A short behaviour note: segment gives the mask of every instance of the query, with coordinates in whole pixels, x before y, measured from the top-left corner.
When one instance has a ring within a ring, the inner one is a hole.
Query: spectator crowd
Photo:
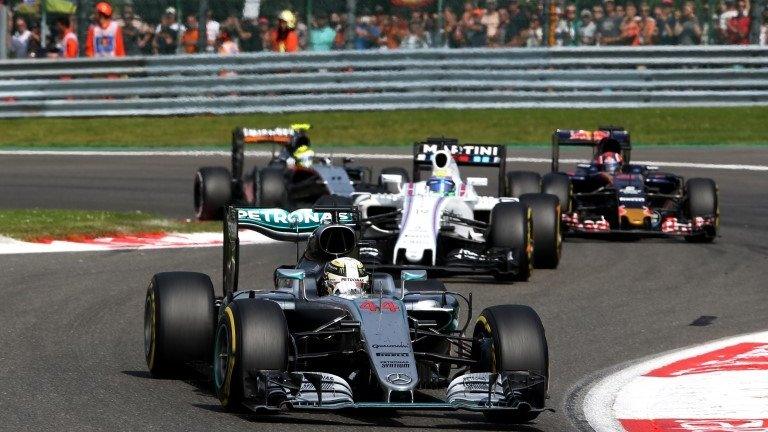
[[[114,56],[192,54],[202,52],[230,55],[242,52],[273,51],[277,52],[385,49],[402,49],[486,47],[593,46],[618,45],[630,46],[651,45],[749,44],[751,23],[748,0],[718,0],[716,11],[709,11],[706,3],[681,0],[601,0],[587,7],[566,1],[545,11],[544,0],[467,0],[459,7],[446,6],[440,13],[412,10],[396,13],[386,12],[383,6],[361,11],[350,28],[346,12],[315,13],[308,25],[292,10],[284,10],[274,17],[262,16],[243,18],[234,13],[219,22],[208,12],[202,39],[197,13],[191,13],[179,18],[175,8],[167,7],[157,23],[141,17],[129,2],[117,11],[107,2],[97,2],[85,40],[78,42],[73,20],[66,16],[58,16],[47,40],[43,41],[40,22],[21,15],[11,18],[12,29],[8,42],[10,55],[15,58],[40,57]],[[766,45],[767,12],[761,20],[760,45]]]

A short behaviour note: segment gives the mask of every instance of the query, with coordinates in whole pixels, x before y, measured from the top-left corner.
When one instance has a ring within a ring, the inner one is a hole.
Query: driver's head
[[[619,153],[614,152],[610,151],[606,151],[601,154],[596,158],[595,163],[600,171],[609,173],[614,174],[620,171],[621,167],[623,163],[623,159]]]
[[[347,257],[333,259],[325,265],[318,289],[319,295],[335,295],[347,297],[361,296],[371,292],[370,276],[361,262],[353,258]]]
[[[449,177],[445,177],[433,176],[428,179],[426,183],[428,188],[431,192],[440,194],[445,196],[454,194],[455,188],[455,182]]]
[[[311,167],[313,163],[315,154],[313,150],[307,145],[302,145],[297,148],[293,151],[292,156],[295,161],[296,165],[301,166],[307,168]]]

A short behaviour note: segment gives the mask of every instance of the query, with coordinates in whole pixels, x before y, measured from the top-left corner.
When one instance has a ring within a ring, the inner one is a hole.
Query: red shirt
[[[727,33],[727,39],[730,44],[734,44],[749,45],[749,35],[750,23],[751,21],[749,16],[744,15],[742,16],[738,16],[731,18],[728,22]]]

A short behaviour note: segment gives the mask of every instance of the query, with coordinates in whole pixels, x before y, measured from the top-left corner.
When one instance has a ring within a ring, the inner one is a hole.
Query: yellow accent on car
[[[222,405],[227,406],[229,398],[232,377],[235,366],[236,348],[236,335],[235,322],[232,310],[228,305],[224,311],[224,315],[226,316],[230,330],[230,352],[228,355],[228,360],[226,374],[222,388],[220,399]]]
[[[311,129],[311,124],[307,123],[298,123],[294,124],[291,124],[289,127],[295,131],[307,131]]]

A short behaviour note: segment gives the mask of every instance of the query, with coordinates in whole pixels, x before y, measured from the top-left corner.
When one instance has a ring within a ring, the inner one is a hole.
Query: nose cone
[[[407,250],[405,254],[405,257],[409,262],[414,263],[420,262],[422,260],[424,252],[423,250]]]

